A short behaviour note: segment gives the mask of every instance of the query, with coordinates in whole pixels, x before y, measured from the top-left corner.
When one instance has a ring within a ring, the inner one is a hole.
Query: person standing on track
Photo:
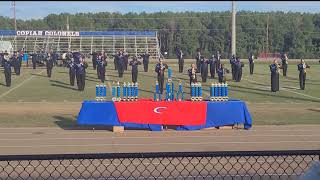
[[[197,78],[196,71],[197,73],[196,65],[195,64],[191,64],[191,66],[188,70],[188,74],[190,79],[190,82],[189,83],[191,87],[191,83],[197,83]]]
[[[138,58],[134,56],[132,60],[129,65],[132,66],[132,82],[135,83],[137,82],[138,72],[138,65],[141,65],[142,63],[136,59]]]
[[[149,55],[148,51],[144,51],[146,52],[140,56],[143,58],[143,62],[144,72],[148,72],[149,59],[150,55]]]
[[[305,89],[305,85],[306,75],[307,71],[306,73],[306,68],[310,68],[310,66],[306,64],[304,60],[302,58],[300,64],[296,65],[298,66],[299,75],[299,79],[300,89],[303,90]]]
[[[202,55],[201,60],[201,72],[202,82],[206,82],[208,75],[208,68],[209,60],[204,58]]]
[[[84,58],[83,60],[81,56],[79,60],[81,62],[75,65],[77,66],[76,70],[76,76],[78,89],[79,91],[83,91],[85,87],[85,83],[86,71],[85,69],[89,66],[88,65],[84,60]]]
[[[274,59],[273,63],[268,67],[270,67],[271,75],[271,91],[274,92],[279,91],[279,78],[280,68],[279,64],[278,64],[276,59]]]
[[[13,63],[11,62],[9,57],[7,53],[5,53],[2,59],[2,65],[4,69],[4,73],[6,81],[6,86],[9,87],[11,86],[11,68],[13,65]]]
[[[106,59],[103,57],[106,57],[101,55],[103,54],[99,54],[99,56],[97,58],[97,70],[98,76],[102,83],[106,82],[105,81],[105,75],[107,63]]]
[[[249,63],[250,71],[250,75],[254,74],[253,73],[254,65],[254,57],[252,52],[249,57]]]
[[[213,54],[212,56],[209,60],[209,63],[210,67],[209,65],[210,72],[210,76],[211,74],[210,78],[213,79],[215,78],[216,68],[215,66],[216,60]]]
[[[288,58],[286,52],[281,58],[281,69],[283,69],[283,76],[287,76],[288,61]]]
[[[157,77],[159,85],[159,89],[161,94],[163,93],[164,77],[165,68],[166,69],[168,69],[168,65],[162,62],[164,61],[161,59],[159,59],[159,63],[156,64],[155,69],[156,74],[157,72]]]
[[[200,63],[201,59],[201,55],[200,48],[197,49],[196,59],[196,63],[197,73],[200,73],[201,69],[201,61]]]
[[[76,64],[75,64],[73,59],[70,60],[66,63],[68,63],[67,66],[69,69],[69,73],[70,85],[73,86],[74,86],[74,84],[76,73]]]
[[[183,53],[181,49],[178,55],[179,59],[178,57],[179,70],[179,73],[182,73],[183,71],[184,61],[184,57],[183,59],[184,54]]]
[[[96,51],[95,49],[92,53],[89,54],[92,56],[92,61],[93,69],[96,70],[97,64],[96,64],[98,53]]]
[[[53,55],[53,53],[48,53],[48,56],[46,60],[47,75],[50,79],[51,77],[52,71],[54,62]]]

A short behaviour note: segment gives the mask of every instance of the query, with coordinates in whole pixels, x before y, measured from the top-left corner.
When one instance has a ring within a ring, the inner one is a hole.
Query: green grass
[[[249,75],[249,67],[247,63],[243,69],[243,80],[239,83],[231,81],[231,74],[226,75],[229,86],[229,97],[233,99],[240,99],[247,102],[255,124],[320,124],[320,67],[319,63],[310,63],[312,69],[308,69],[306,85],[306,89],[302,91],[299,87],[298,73],[296,63],[289,63],[288,77],[280,76],[280,91],[275,93],[270,92],[270,73],[268,63],[260,63],[256,62],[255,67],[254,75]],[[92,69],[91,63],[87,71],[86,86],[83,92],[78,92],[76,86],[72,87],[69,85],[68,68],[54,67],[51,79],[46,76],[46,69],[40,68],[35,70],[28,68],[22,68],[20,77],[13,74],[12,79],[12,86],[9,88],[4,85],[5,81],[2,69],[0,79],[0,104],[6,104],[6,102],[40,102],[34,106],[41,106],[43,101],[55,103],[68,102],[79,102],[79,104],[84,100],[95,100],[95,85],[100,82],[97,78],[96,71]],[[27,114],[0,113],[0,126],[5,127],[20,126],[57,126],[57,121],[61,121],[66,126],[73,126],[76,124],[69,119],[74,120],[78,112],[70,112],[66,114],[51,114],[47,112],[38,112],[25,115]],[[150,64],[148,73],[143,72],[143,66],[139,66],[138,84],[139,82],[139,98],[152,98],[155,88],[156,73],[154,71],[154,64]],[[189,78],[186,72],[191,63],[185,63],[184,73],[179,75],[177,64],[169,64],[173,69],[173,75],[176,88],[180,79],[184,84],[184,90],[189,98]],[[109,62],[106,74],[107,82],[107,86],[113,82],[131,82],[131,71],[126,71],[123,78],[118,78],[117,72],[114,70],[113,63]],[[203,84],[204,94],[204,98],[209,98],[209,87],[212,82],[217,82],[217,79],[208,79],[207,83]],[[63,121],[53,117],[56,116],[66,117],[69,121]],[[107,98],[111,101],[111,96],[110,87],[108,87]],[[230,69],[229,63],[226,63],[226,67]],[[197,80],[201,81],[200,73]]]

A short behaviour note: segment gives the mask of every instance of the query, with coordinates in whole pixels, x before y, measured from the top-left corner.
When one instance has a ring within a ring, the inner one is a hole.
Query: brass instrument
[[[195,68],[192,68],[191,71],[192,75],[192,79],[195,79],[196,77],[196,72]]]

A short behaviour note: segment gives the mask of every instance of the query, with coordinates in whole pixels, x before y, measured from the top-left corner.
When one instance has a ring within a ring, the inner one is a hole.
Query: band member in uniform
[[[286,52],[281,58],[281,69],[283,69],[283,76],[286,76],[287,72],[288,64],[288,58]]]
[[[232,76],[232,80],[236,80],[236,77],[235,79],[236,75],[235,76],[236,71],[235,64],[236,60],[235,55],[232,55],[231,59],[230,57],[231,70]]]
[[[303,90],[305,89],[306,72],[306,68],[310,68],[310,66],[306,64],[304,60],[302,58],[300,64],[296,65],[298,66],[299,76],[300,89]]]
[[[253,74],[254,68],[254,57],[253,53],[251,53],[248,59],[249,60],[250,74],[251,76]]]
[[[143,64],[139,61],[138,61],[137,57],[134,56],[132,60],[133,61],[130,61],[129,65],[132,66],[132,82],[135,83],[137,82],[138,72],[138,65],[139,65]]]
[[[69,60],[67,63],[67,67],[69,68],[69,72],[70,84],[72,86],[74,86],[74,82],[76,75],[76,64],[75,64],[73,59]]]
[[[209,60],[204,58],[205,57],[201,56],[201,62],[200,60],[201,64],[201,72],[202,82],[206,82],[208,74],[208,68]]]
[[[53,65],[54,63],[52,55],[53,57],[53,55],[49,53],[48,52],[48,56],[46,60],[47,75],[50,79],[52,73]]]
[[[13,66],[13,64],[9,57],[7,53],[4,53],[4,55],[2,59],[2,65],[4,69],[4,73],[6,81],[6,86],[9,87],[11,86],[11,66]]]
[[[210,78],[213,79],[215,78],[215,75],[216,71],[215,73],[216,67],[215,66],[216,60],[213,54],[212,56],[209,60],[209,62],[210,68],[209,66],[210,70],[210,76],[211,74]]]
[[[72,52],[72,56],[74,60],[75,63],[78,64],[80,63],[81,55],[82,57],[81,53],[75,50],[76,51]]]
[[[184,54],[183,54],[182,50],[180,50],[179,55],[178,61],[179,67],[179,73],[182,73],[183,71],[184,61],[184,57],[183,59]]]
[[[216,60],[216,70],[217,70],[219,66],[220,68],[220,61],[221,63],[220,59],[221,61],[221,56],[218,50],[216,56],[215,54]]]
[[[96,65],[97,63],[97,69],[98,77],[101,81],[103,84],[105,81],[105,75],[107,63],[106,59],[103,57],[106,57],[101,54],[103,53],[100,53],[97,58]]]
[[[96,70],[97,64],[96,65],[98,53],[97,53],[95,49],[92,53],[89,54],[92,56],[92,61],[93,69]]]
[[[240,82],[242,77],[242,69],[244,66],[243,61],[242,63],[239,57],[236,57],[235,66],[235,76],[236,82]]]
[[[114,64],[115,70],[118,70],[118,64],[120,53],[120,52],[115,53],[117,54],[112,55],[114,58]]]
[[[196,73],[197,73],[196,65],[195,64],[191,64],[191,68],[189,70],[188,68],[188,73],[190,80],[190,85],[191,87],[191,83],[197,83],[197,77]]]
[[[19,57],[18,56],[17,52],[14,52],[14,53],[11,58],[12,66],[13,64],[15,74],[19,76],[20,74],[21,62]]]
[[[89,66],[88,65],[84,60],[84,58],[83,60],[81,56],[80,59],[80,63],[75,65],[77,66],[76,70],[76,76],[78,89],[79,91],[83,91],[85,87],[85,83],[86,71],[85,69]]]
[[[201,59],[201,55],[200,48],[197,49],[196,59],[196,63],[197,73],[200,73],[201,69],[201,61],[200,63]]]
[[[118,60],[118,65],[117,65],[119,77],[122,78],[123,76],[125,63],[124,56],[122,51],[120,51],[120,54]]]
[[[279,64],[278,64],[276,59],[274,59],[273,63],[268,67],[270,67],[271,75],[271,91],[274,92],[279,91],[279,78],[280,68]]]
[[[149,53],[146,51],[145,53],[140,56],[144,59],[143,60],[144,72],[148,72],[149,57],[150,57]]]
[[[129,56],[127,52],[125,50],[123,54],[124,58],[124,70],[126,71],[128,67],[129,60]]]
[[[30,55],[32,56],[31,60],[32,58],[32,63],[33,69],[36,69],[36,66],[38,55],[35,51]]]
[[[226,73],[229,73],[229,70],[225,68],[224,69],[224,64],[220,64],[217,71],[219,83],[225,83],[226,81]]]
[[[161,94],[163,93],[164,77],[165,68],[166,69],[168,69],[168,65],[162,62],[164,61],[161,59],[159,59],[159,63],[156,64],[155,71],[157,74],[158,81],[159,85],[159,89]]]

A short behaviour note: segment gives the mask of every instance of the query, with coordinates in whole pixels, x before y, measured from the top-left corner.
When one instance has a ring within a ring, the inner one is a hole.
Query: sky
[[[21,19],[25,20],[32,19],[39,19],[51,14],[69,13],[73,14],[81,12],[89,12],[93,13],[102,12],[118,12],[123,13],[134,12],[138,13],[143,11],[148,13],[152,12],[169,11],[177,12],[188,11],[202,12],[219,11],[229,11],[231,8],[231,1],[157,1],[86,1],[16,1],[16,13],[17,19]],[[245,10],[250,11],[266,12],[269,11],[299,12],[320,13],[320,1],[246,1],[239,1],[235,3],[237,11]],[[13,17],[12,5],[12,1],[0,1],[0,16]]]

